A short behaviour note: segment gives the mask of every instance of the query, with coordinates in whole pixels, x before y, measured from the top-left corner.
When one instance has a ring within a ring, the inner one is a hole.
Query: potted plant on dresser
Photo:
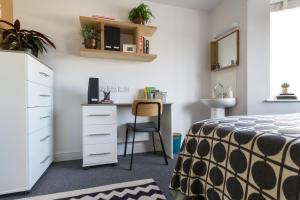
[[[1,45],[3,49],[8,50],[14,50],[27,51],[29,50],[35,57],[39,57],[39,53],[44,54],[42,53],[47,52],[46,46],[50,46],[54,48],[55,49],[56,48],[54,44],[49,38],[48,36],[42,33],[32,30],[21,29],[20,21],[18,20],[15,21],[14,24],[4,20],[0,20],[0,24],[2,23],[7,25],[9,27],[7,28],[1,28],[0,26],[0,32],[2,35],[2,43]]]
[[[84,44],[85,48],[90,49],[96,49],[97,47],[97,43],[99,36],[100,30],[92,26],[86,26],[81,29],[81,35],[84,40]]]
[[[136,24],[140,24],[144,25],[149,22],[150,22],[151,18],[154,18],[154,16],[151,10],[148,5],[147,5],[143,3],[137,7],[132,9],[129,13],[128,19],[132,22]]]

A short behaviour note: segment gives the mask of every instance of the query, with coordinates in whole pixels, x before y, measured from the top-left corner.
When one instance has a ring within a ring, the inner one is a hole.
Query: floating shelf
[[[151,37],[156,32],[157,28],[158,27],[152,26],[135,24],[130,22],[119,21],[113,20],[98,19],[100,18],[90,17],[80,16],[80,20],[81,26],[92,25],[103,24],[104,26],[108,26],[117,27],[121,29],[121,32],[125,33],[127,32],[129,33],[134,32],[138,29],[139,30],[139,34],[146,37]]]
[[[102,58],[111,59],[117,59],[138,61],[145,62],[151,62],[158,57],[157,55],[151,54],[145,54],[140,52],[141,46],[140,42],[142,37],[152,37],[156,31],[158,27],[152,26],[135,24],[130,22],[126,22],[113,20],[108,20],[91,17],[79,16],[81,27],[90,26],[99,27],[100,32],[99,37],[99,43],[96,49],[88,49],[84,48],[80,50],[80,55],[84,57]],[[108,26],[120,28],[121,35],[128,35],[132,38],[130,42],[126,41],[124,44],[132,44],[136,45],[137,53],[129,53],[121,51],[113,51],[105,50],[104,47],[105,36],[104,32],[105,26]]]
[[[130,53],[115,51],[111,51],[96,49],[90,49],[82,48],[80,52],[80,55],[84,57],[97,58],[111,59],[128,60],[136,61],[151,62],[158,57],[156,56],[158,55],[148,54],[142,54]]]

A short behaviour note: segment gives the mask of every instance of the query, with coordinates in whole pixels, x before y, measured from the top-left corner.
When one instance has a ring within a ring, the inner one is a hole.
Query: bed
[[[229,117],[222,119],[215,119],[202,121],[193,125],[190,129],[183,143],[171,181],[170,188],[176,199],[204,199],[211,200],[232,199],[237,200],[241,199],[250,200],[299,200],[300,182],[299,174],[300,166],[300,113],[298,114],[262,116]]]

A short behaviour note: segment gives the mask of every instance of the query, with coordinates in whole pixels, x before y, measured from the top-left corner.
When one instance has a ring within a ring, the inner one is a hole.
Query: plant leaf
[[[0,23],[3,23],[8,25],[12,27],[13,29],[14,25],[13,24],[9,22],[4,20],[0,20]]]
[[[13,28],[14,27],[18,32],[20,29],[20,22],[17,18],[17,20],[15,20]]]

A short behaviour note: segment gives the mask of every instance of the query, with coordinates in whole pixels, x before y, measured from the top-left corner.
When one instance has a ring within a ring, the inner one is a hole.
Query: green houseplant
[[[13,24],[9,22],[4,20],[0,20],[0,23],[3,23],[9,26],[11,28],[5,29],[0,27],[0,32],[2,36],[2,48],[6,50],[21,50],[25,51],[30,50],[33,55],[37,57],[38,57],[40,52],[42,54],[47,51],[46,46],[50,46],[54,48],[55,49],[56,48],[53,42],[52,43],[48,36],[39,32],[32,30],[21,29],[20,22],[21,21],[17,20]]]
[[[97,42],[100,30],[92,26],[86,26],[81,29],[81,35],[84,40],[84,42],[85,48],[92,49],[96,49],[97,47]]]
[[[143,3],[137,7],[133,8],[129,13],[128,19],[134,23],[137,24],[143,24],[150,22],[151,18],[154,18],[154,16],[148,5],[147,5]]]

